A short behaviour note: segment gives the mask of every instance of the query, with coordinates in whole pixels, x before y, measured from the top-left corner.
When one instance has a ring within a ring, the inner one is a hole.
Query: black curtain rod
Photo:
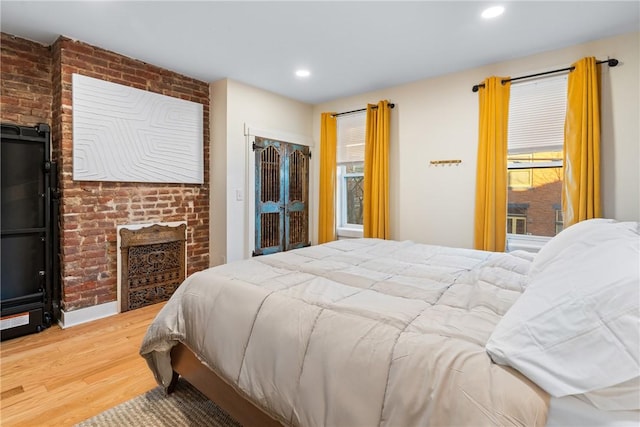
[[[502,84],[523,79],[531,78],[544,75],[556,73],[567,71],[572,71],[576,68],[572,66],[566,68],[558,69],[550,71],[533,74],[509,79],[503,79],[501,82]],[[597,61],[596,64],[607,63],[610,67],[614,67],[618,65],[619,61],[616,59],[609,59],[607,60]],[[475,85],[471,88],[473,92],[477,92],[479,88],[485,86],[482,82],[482,84]]]
[[[335,117],[341,116],[358,112],[366,111],[368,109],[364,108],[363,109],[359,109],[345,112],[333,114],[332,116]],[[395,104],[391,103],[389,103],[388,105],[392,110],[395,106]],[[376,109],[379,107],[375,106],[372,108]]]

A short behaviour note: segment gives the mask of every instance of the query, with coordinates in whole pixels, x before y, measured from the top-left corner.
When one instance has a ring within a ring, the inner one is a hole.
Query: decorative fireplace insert
[[[121,269],[120,302],[120,311],[122,312],[168,300],[173,293],[185,278],[185,256],[186,224],[181,224],[175,227],[157,224],[133,230],[124,228],[120,230]]]

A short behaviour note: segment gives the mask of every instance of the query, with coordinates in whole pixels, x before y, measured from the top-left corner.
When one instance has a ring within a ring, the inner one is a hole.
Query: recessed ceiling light
[[[300,69],[295,72],[296,76],[301,77],[309,77],[310,75],[310,71],[305,69]]]
[[[503,6],[494,6],[486,9],[482,12],[481,16],[486,19],[489,19],[494,18],[502,14],[505,10]]]

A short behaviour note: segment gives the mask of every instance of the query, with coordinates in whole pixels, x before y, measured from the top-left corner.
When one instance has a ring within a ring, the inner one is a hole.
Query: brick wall
[[[0,64],[0,120],[4,122],[28,126],[33,126],[39,123],[51,124],[52,80],[51,51],[49,47],[33,42],[1,33],[0,44],[1,57]]]
[[[187,275],[208,267],[209,201],[209,109],[208,84],[93,46],[61,37],[49,48],[39,46],[49,54],[49,108],[45,117],[52,128],[53,159],[59,162],[61,201],[60,217],[62,294],[61,308],[67,311],[117,300],[117,272],[116,227],[120,224],[187,221]],[[76,73],[203,104],[204,121],[203,126],[205,169],[203,185],[99,182],[75,182],[72,178],[72,73]],[[14,41],[16,57],[22,59],[6,77],[17,84],[28,78],[30,68],[38,68],[29,54],[33,44],[24,40],[19,41],[3,34],[2,68],[4,89],[5,38]],[[22,124],[31,124],[39,122],[19,121],[5,112],[3,99],[2,120]],[[30,93],[31,84],[27,84],[25,96]]]

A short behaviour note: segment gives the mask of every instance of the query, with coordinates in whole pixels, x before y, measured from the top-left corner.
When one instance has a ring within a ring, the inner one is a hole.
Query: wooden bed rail
[[[173,392],[179,375],[186,380],[243,426],[282,427],[282,424],[274,419],[240,394],[230,385],[198,360],[194,353],[184,344],[180,343],[171,350],[172,365],[174,372],[174,378],[167,390],[168,394]]]

